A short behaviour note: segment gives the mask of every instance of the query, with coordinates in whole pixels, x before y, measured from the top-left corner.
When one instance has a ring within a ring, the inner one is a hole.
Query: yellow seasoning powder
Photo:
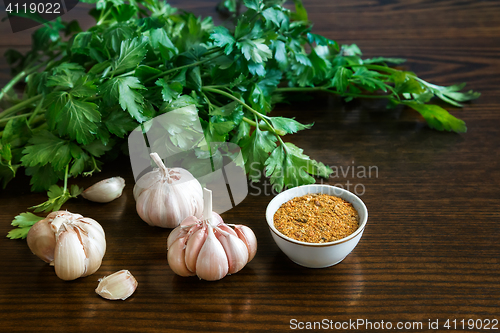
[[[303,196],[294,198],[280,206],[274,216],[274,227],[284,235],[296,240],[312,243],[323,243],[335,241],[348,236],[358,229],[359,225],[359,216],[352,204],[338,197],[325,194],[309,194]]]

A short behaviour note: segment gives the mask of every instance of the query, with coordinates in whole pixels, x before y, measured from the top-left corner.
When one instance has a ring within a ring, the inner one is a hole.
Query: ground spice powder
[[[352,204],[338,197],[325,194],[310,194],[299,197],[297,197],[281,205],[274,216],[274,224],[277,230],[286,236],[300,241],[312,243],[324,243],[338,240],[348,236],[358,229],[359,225],[359,216]]]

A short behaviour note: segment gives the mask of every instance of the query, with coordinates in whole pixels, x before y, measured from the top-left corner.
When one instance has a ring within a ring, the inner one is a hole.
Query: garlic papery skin
[[[120,177],[113,177],[100,181],[91,186],[84,191],[80,194],[86,199],[94,202],[105,203],[110,202],[116,199],[122,195],[123,190],[125,186],[125,180]]]
[[[133,191],[136,202],[136,208],[138,213],[141,218],[150,225],[168,228],[175,228],[182,221],[189,216],[194,216],[198,218],[202,217],[203,201],[203,195],[201,186],[197,179],[192,176],[187,170],[180,168],[166,168],[161,159],[157,153],[151,153],[151,157],[158,167],[142,176],[137,182]]]
[[[127,270],[121,270],[109,275],[104,277],[98,280],[99,282],[98,286],[95,290],[95,292],[105,299],[112,300],[124,300],[131,296],[135,291],[138,285],[138,283],[134,276]]]
[[[233,274],[241,270],[255,255],[257,247],[257,241],[251,229],[241,225],[236,226],[241,230],[233,230],[230,225],[225,224],[221,217],[216,213],[211,211],[211,200],[207,200],[207,196],[211,195],[210,191],[204,189],[204,208],[203,219],[199,219],[193,216],[188,217],[176,228],[170,234],[167,240],[168,253],[167,258],[170,268],[177,274],[183,276],[197,275],[201,279],[212,281],[221,279],[228,274]]]
[[[106,244],[104,231],[100,224],[90,218],[86,218],[79,214],[75,214],[65,211],[58,211],[51,213],[44,219],[36,223],[30,230],[27,237],[28,245],[31,251],[43,260],[53,265],[57,276],[63,280],[73,280],[77,278],[90,275],[96,272],[99,268],[106,250]],[[53,238],[49,237],[52,232]]]

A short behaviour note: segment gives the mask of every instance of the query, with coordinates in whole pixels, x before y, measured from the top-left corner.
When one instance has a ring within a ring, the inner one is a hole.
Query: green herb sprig
[[[198,108],[206,139],[210,142],[232,141],[241,147],[249,180],[258,181],[264,173],[277,190],[315,182],[315,176],[328,177],[332,171],[329,167],[305,155],[302,149],[284,140],[284,136],[312,127],[290,118],[270,116],[274,104],[285,101],[288,93],[324,92],[341,96],[347,101],[357,98],[374,98],[388,100],[388,106],[405,105],[419,112],[431,128],[457,132],[466,132],[465,123],[437,105],[428,103],[434,96],[454,106],[479,97],[477,92],[461,92],[465,84],[444,87],[428,83],[411,72],[392,68],[387,64],[401,64],[405,59],[378,57],[364,60],[357,45],[343,45],[312,32],[312,25],[300,0],[294,0],[295,11],[283,7],[284,0],[244,0],[245,13],[236,14],[241,7],[239,1],[226,0],[219,6],[233,13],[234,27],[215,26],[210,17],[201,19],[188,12],[180,12],[163,1],[86,0],[96,5],[90,12],[97,24],[87,31],[82,31],[76,22],[65,23],[59,19],[47,23],[33,34],[32,50],[25,54],[10,49],[5,56],[12,69],[13,79],[0,90],[0,177],[4,188],[22,166],[31,178],[31,191],[48,190],[49,201],[33,208],[35,212],[57,210],[67,199],[78,196],[81,191],[76,185],[68,187],[68,178],[100,171],[103,158],[119,150],[130,131],[142,123],[171,110],[193,104]],[[12,239],[25,237],[29,226],[17,217],[14,224],[24,228],[9,235]],[[27,84],[20,98],[12,88],[23,80]],[[56,185],[61,179],[64,183],[63,187]]]

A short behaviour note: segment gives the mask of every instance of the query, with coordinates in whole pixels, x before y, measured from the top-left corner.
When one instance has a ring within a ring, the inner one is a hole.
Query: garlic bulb
[[[201,279],[212,281],[221,279],[228,274],[233,274],[241,270],[255,255],[257,248],[256,237],[251,229],[242,225],[231,225],[225,224],[220,216],[212,211],[211,190],[204,189],[204,212],[201,220],[194,216],[189,216],[176,228],[170,234],[167,240],[167,258],[170,268],[177,274],[181,276],[192,276],[196,275]],[[230,226],[235,227],[234,231]]]
[[[37,222],[29,231],[27,237],[27,242],[30,249],[33,253],[46,262],[48,262],[55,267],[56,276],[64,280],[73,280],[77,278],[90,275],[97,271],[101,264],[106,248],[105,235],[101,226],[95,220],[65,211],[58,211],[48,214],[46,218]]]
[[[111,300],[124,300],[131,296],[135,291],[138,285],[137,281],[131,273],[127,270],[121,270],[110,275],[106,276],[99,280],[98,286],[95,290],[97,294],[106,299]]]
[[[114,200],[121,196],[123,189],[125,185],[125,180],[120,177],[113,177],[98,182],[90,187],[83,191],[81,195],[86,199],[92,201],[102,203],[106,203]]]
[[[149,154],[158,167],[141,177],[137,182],[133,191],[136,202],[136,208],[139,215],[142,219],[150,225],[168,228],[173,228],[179,225],[180,222],[189,216],[201,217],[202,213],[203,195],[201,186],[197,179],[192,176],[187,170],[180,168],[166,168],[161,159],[157,153]]]

